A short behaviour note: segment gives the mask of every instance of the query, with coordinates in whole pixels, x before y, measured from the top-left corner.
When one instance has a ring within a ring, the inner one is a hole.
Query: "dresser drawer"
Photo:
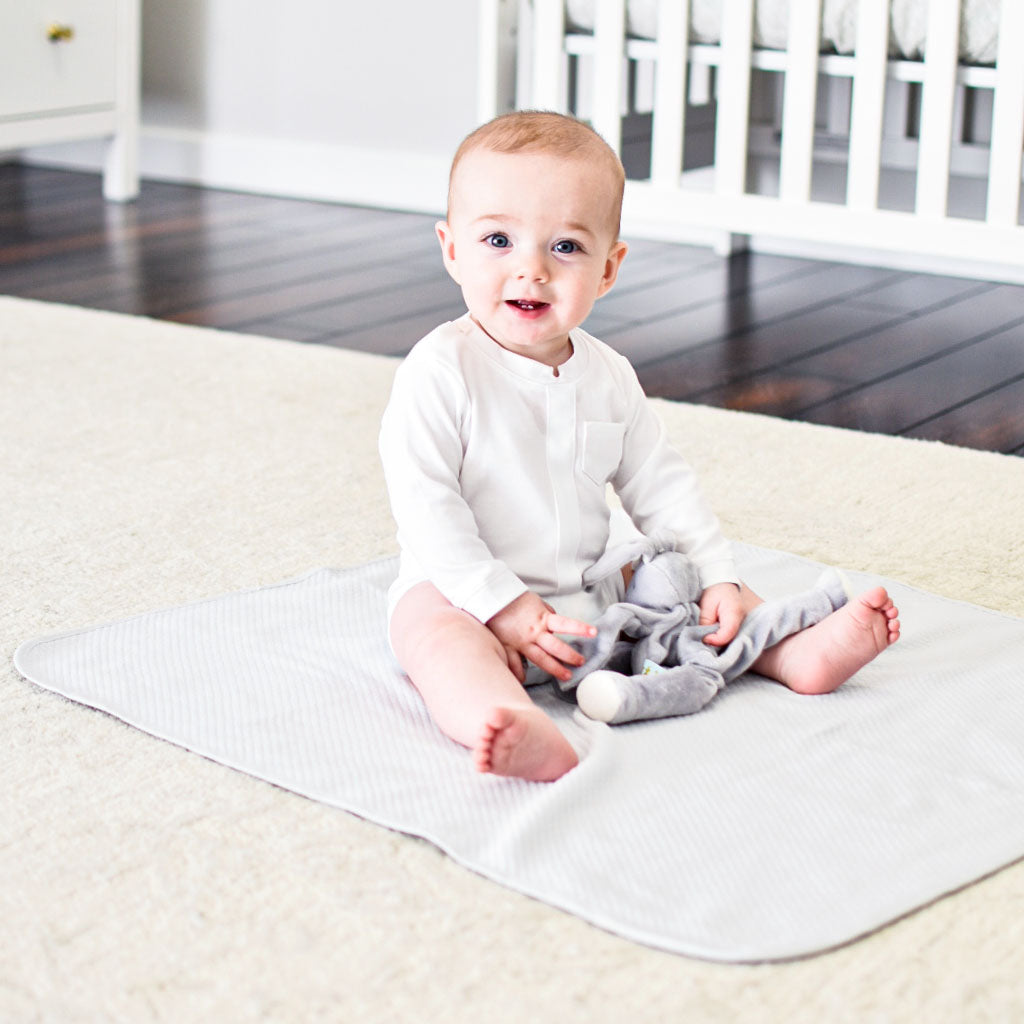
[[[117,0],[0,0],[0,121],[114,108],[117,101],[116,57],[118,43]],[[72,37],[53,43],[47,36],[50,25],[67,26]]]

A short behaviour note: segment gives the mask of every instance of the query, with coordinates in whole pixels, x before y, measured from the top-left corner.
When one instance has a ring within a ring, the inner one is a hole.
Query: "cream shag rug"
[[[323,564],[349,565],[393,553],[392,529],[375,452],[376,427],[395,363],[379,358],[0,298],[0,486],[3,496],[0,615],[6,665],[0,690],[3,770],[0,943],[0,1020],[366,1020],[711,1021],[1016,1020],[1024,1013],[1024,866],[1018,863],[861,941],[808,961],[758,966],[711,965],[640,947],[468,873],[433,848],[238,774],[31,686],[9,667],[14,647],[28,637],[280,580]],[[1024,615],[1024,462],[1018,459],[658,402],[674,439],[690,453],[731,537],[871,573],[1019,616]]]

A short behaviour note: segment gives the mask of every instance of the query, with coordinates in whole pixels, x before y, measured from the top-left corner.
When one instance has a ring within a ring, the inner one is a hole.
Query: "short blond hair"
[[[450,170],[447,202],[449,219],[453,205],[456,171],[462,160],[470,153],[483,149],[498,153],[538,152],[569,158],[594,160],[606,168],[614,183],[611,221],[617,239],[620,228],[622,198],[625,180],[624,168],[617,154],[597,132],[586,123],[572,116],[548,111],[526,110],[503,114],[478,127],[463,140],[455,153]]]

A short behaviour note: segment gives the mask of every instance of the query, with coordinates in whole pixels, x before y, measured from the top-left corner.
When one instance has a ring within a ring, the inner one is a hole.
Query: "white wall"
[[[224,187],[403,208],[441,210],[450,153],[475,123],[477,3],[473,0],[290,0],[143,0],[143,81],[141,167],[143,176],[195,182]],[[34,150],[30,158],[99,166],[100,147],[83,144]]]

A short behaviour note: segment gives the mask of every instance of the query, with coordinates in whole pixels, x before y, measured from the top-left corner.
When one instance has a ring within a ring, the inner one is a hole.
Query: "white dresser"
[[[138,164],[140,0],[0,0],[0,152],[40,144],[101,137],[109,140],[104,168],[103,189],[107,199],[127,201],[138,194]]]

